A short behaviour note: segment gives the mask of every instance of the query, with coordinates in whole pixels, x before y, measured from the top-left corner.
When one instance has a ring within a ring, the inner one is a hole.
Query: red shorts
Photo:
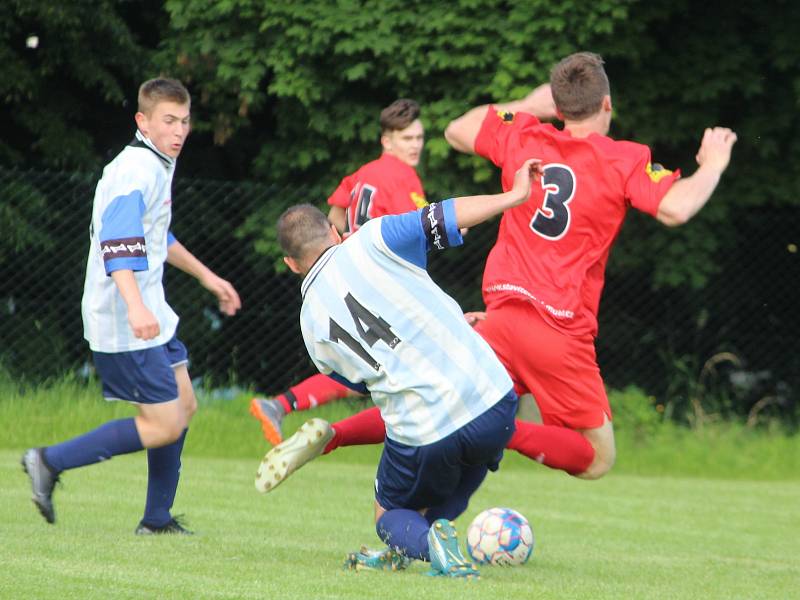
[[[535,307],[526,301],[508,301],[487,311],[486,320],[478,322],[475,329],[490,345],[506,368],[519,395],[529,392],[535,397],[544,424],[564,426],[573,429],[592,429],[602,426],[606,415],[611,420],[611,411],[604,385],[596,359],[594,340],[591,335],[576,337],[567,335],[554,328],[544,320]]]

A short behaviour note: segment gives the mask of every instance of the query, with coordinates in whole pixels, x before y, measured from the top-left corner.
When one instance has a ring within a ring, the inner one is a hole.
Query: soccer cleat
[[[474,564],[467,562],[460,549],[456,531],[452,522],[445,519],[438,519],[431,525],[428,535],[429,552],[432,570],[430,574],[452,577],[471,579],[479,579],[479,573]]]
[[[397,551],[388,547],[382,550],[369,550],[363,545],[359,551],[350,553],[346,558],[344,565],[345,570],[354,570],[358,572],[364,570],[379,570],[396,571],[405,569],[411,564],[411,559]]]
[[[278,400],[255,397],[251,399],[249,412],[260,421],[264,437],[275,447],[282,442],[282,435],[281,428],[285,410]]]
[[[270,450],[264,457],[258,470],[255,482],[256,489],[260,492],[265,493],[270,491],[279,485],[292,473],[322,453],[328,442],[332,439],[334,432],[331,426],[327,421],[317,418],[312,418],[304,423],[294,434]]]
[[[21,465],[30,478],[33,493],[32,500],[46,521],[51,524],[55,522],[55,514],[52,499],[52,494],[55,486],[59,479],[59,474],[53,472],[44,460],[42,448],[32,448],[25,451],[21,458]]]
[[[180,517],[173,517],[168,523],[160,527],[153,527],[140,522],[135,531],[135,535],[162,535],[166,534],[187,535],[192,535],[195,533],[183,527]]]

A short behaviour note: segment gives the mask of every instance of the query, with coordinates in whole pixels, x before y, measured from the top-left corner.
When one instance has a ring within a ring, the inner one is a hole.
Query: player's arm
[[[152,339],[158,336],[160,332],[160,327],[156,318],[144,303],[133,271],[129,269],[114,270],[110,275],[114,281],[127,307],[128,313],[128,320],[135,337],[144,340]]]
[[[659,204],[656,218],[662,223],[668,226],[676,226],[686,223],[706,204],[716,187],[722,174],[729,164],[732,148],[737,138],[736,134],[728,128],[717,127],[706,129],[696,159],[699,166],[692,176],[676,181],[666,193]]]
[[[528,159],[515,174],[513,186],[511,190],[499,194],[458,197],[453,200],[457,226],[461,228],[471,227],[491,218],[510,208],[522,204],[529,198],[531,189],[531,181],[543,173],[541,159]]]
[[[445,130],[445,137],[449,144],[456,150],[463,153],[475,154],[475,141],[490,105],[483,105],[472,109],[460,117],[450,122]],[[549,84],[542,84],[533,90],[525,97],[519,100],[493,105],[497,111],[526,112],[542,120],[550,120],[557,116],[556,110]]]
[[[198,259],[173,237],[170,237],[171,242],[168,247],[167,262],[197,279],[204,287],[216,296],[219,302],[220,311],[227,315],[232,316],[241,308],[241,302],[237,292],[229,282],[219,277]]]
[[[336,228],[339,233],[342,234],[346,231],[346,209],[340,206],[332,205],[329,211],[328,219]]]

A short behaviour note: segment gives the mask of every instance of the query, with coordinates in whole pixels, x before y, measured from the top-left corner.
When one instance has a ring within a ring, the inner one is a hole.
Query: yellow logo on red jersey
[[[410,195],[412,201],[417,208],[422,208],[428,205],[425,196],[412,191]]]
[[[515,113],[508,111],[504,111],[500,110],[502,111],[497,111],[497,115],[504,124],[509,124],[513,123],[515,117]]]
[[[665,168],[661,164],[657,163],[648,163],[645,170],[647,174],[654,183],[658,183],[661,179],[672,174],[674,172]]]

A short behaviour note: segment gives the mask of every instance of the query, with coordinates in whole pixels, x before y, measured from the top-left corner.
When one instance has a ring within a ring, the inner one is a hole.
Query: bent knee
[[[616,457],[615,449],[613,446],[609,449],[596,449],[595,455],[594,459],[588,468],[582,473],[577,476],[583,479],[592,480],[600,478],[610,471],[614,465]]]

